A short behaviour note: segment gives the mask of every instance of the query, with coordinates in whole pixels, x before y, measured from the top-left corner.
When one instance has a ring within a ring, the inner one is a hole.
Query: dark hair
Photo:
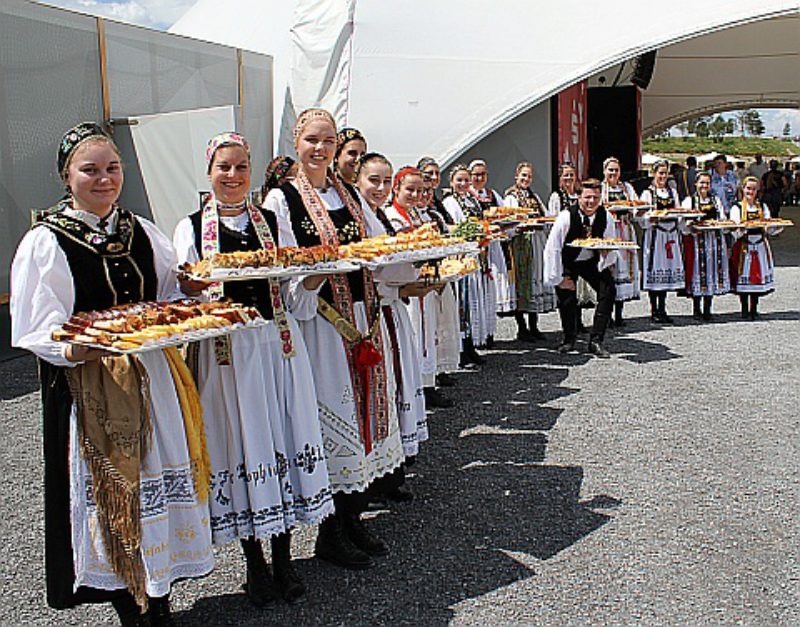
[[[601,188],[601,183],[598,179],[594,178],[589,178],[581,181],[581,189],[600,190]]]
[[[697,159],[693,156],[689,156],[686,160],[686,165],[690,167],[696,167],[697,163]]]
[[[369,163],[376,162],[387,165],[390,169],[394,169],[391,163],[383,154],[375,152],[368,152],[361,156],[356,169],[356,178],[360,173],[362,168]]]

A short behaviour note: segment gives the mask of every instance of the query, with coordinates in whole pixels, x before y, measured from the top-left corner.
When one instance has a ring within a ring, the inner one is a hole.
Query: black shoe
[[[288,531],[271,537],[272,559],[272,568],[275,587],[278,593],[287,603],[294,604],[305,594],[306,588],[295,570],[291,560],[291,536]]]
[[[532,339],[532,341],[539,341],[545,339],[544,334],[537,328],[533,328],[528,331],[529,335]]]
[[[389,550],[385,543],[370,532],[366,527],[358,515],[348,517],[346,523],[348,536],[354,545],[359,549],[370,556],[379,557],[385,556],[389,554]]]
[[[760,318],[760,314],[756,311],[755,310],[751,310],[749,314],[749,317],[751,321],[755,321],[759,319]]]
[[[533,342],[534,340],[527,328],[523,328],[518,330],[516,338],[518,341],[527,342]]]
[[[454,401],[445,396],[435,388],[427,387],[423,389],[426,405],[426,407],[435,408],[450,408],[454,406]]]
[[[456,384],[456,380],[450,375],[446,373],[441,373],[436,376],[436,382],[439,387],[454,387]]]
[[[566,342],[566,341],[557,346],[557,351],[562,354],[566,354],[575,350],[575,342]]]
[[[494,346],[494,336],[492,335],[488,335],[487,338],[486,343],[485,345],[487,349],[492,349]]]
[[[698,309],[697,309],[695,310],[694,310],[692,315],[693,319],[699,321],[703,320],[703,316],[702,312]]]
[[[414,498],[413,493],[406,487],[402,486],[398,486],[398,487],[390,491],[385,494],[387,498],[393,501],[398,502],[411,502]]]
[[[249,601],[255,606],[260,608],[269,607],[275,605],[277,598],[273,581],[266,563],[252,568],[248,566],[247,573],[247,578],[243,588]]]
[[[362,570],[374,566],[374,562],[370,556],[353,543],[344,527],[339,515],[334,514],[321,523],[315,545],[315,554],[318,558],[338,566],[352,570]]]
[[[702,315],[702,319],[707,322],[713,321],[713,317],[711,313],[709,312],[704,312]]]
[[[590,339],[588,346],[588,352],[596,356],[596,357],[606,359],[610,357],[610,353],[603,347],[601,343]]]
[[[134,600],[132,596],[128,595],[127,597],[112,601],[112,605],[116,612],[122,627],[152,627],[151,612],[151,607],[152,599],[148,599],[148,611],[141,614],[141,610]]]
[[[473,347],[471,350],[466,350],[462,352],[461,357],[461,362],[462,366],[470,364],[481,365],[486,364],[486,359],[479,354],[477,352]]]
[[[150,625],[153,627],[176,627],[177,623],[172,615],[168,596],[157,598],[149,598],[148,614],[150,619]]]
[[[590,329],[581,322],[579,322],[577,326],[577,332],[580,334],[585,334],[589,333]]]
[[[614,326],[618,328],[621,328],[626,326],[626,321],[621,317],[616,317],[614,320]]]

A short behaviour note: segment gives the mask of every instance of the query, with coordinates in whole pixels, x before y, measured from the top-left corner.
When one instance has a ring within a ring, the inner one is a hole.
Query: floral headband
[[[336,123],[332,115],[327,110],[316,108],[304,110],[297,118],[293,131],[293,137],[296,144],[305,127],[313,121],[320,119],[323,119],[327,121],[333,126],[334,132],[336,132]]]
[[[265,186],[269,189],[279,186],[282,179],[285,178],[290,169],[295,162],[290,156],[278,156],[271,160],[266,169],[265,174]]]
[[[241,134],[234,132],[225,132],[214,136],[208,142],[206,150],[206,159],[208,172],[210,171],[211,165],[215,152],[221,147],[235,145],[241,146],[246,152],[249,158],[250,154],[250,147],[247,141]]]
[[[365,138],[361,132],[354,128],[349,127],[341,129],[337,134],[337,154],[341,151],[344,145],[350,141],[355,140],[360,140],[364,142],[365,147],[367,143]]]
[[[405,166],[398,171],[395,175],[393,183],[393,189],[397,189],[405,177],[411,175],[422,176],[420,170],[412,166]]]
[[[58,171],[63,179],[65,176],[65,170],[70,157],[81,143],[89,139],[94,138],[102,138],[111,141],[107,133],[95,122],[83,122],[67,130],[61,140],[59,145],[57,157],[57,163]]]

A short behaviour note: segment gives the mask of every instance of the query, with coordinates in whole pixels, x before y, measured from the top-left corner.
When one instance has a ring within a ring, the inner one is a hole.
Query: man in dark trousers
[[[615,298],[615,287],[613,275],[609,269],[617,259],[616,251],[607,252],[567,246],[576,239],[593,238],[614,238],[613,219],[600,203],[601,184],[596,178],[583,181],[577,208],[562,211],[557,218],[548,238],[544,253],[544,274],[545,282],[555,287],[563,333],[563,342],[558,348],[559,352],[566,353],[574,350],[577,334],[577,310],[576,281],[581,276],[597,292],[597,303],[587,351],[599,357],[608,358],[609,354],[602,344],[606,328],[612,312]]]

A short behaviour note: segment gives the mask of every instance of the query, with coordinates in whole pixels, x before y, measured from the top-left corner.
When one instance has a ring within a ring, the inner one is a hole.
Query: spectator
[[[751,163],[748,169],[749,176],[755,177],[760,180],[768,170],[768,166],[763,160],[763,156],[760,152],[755,155],[755,161]]]
[[[727,160],[725,154],[718,154],[713,161],[713,168],[711,186],[714,195],[718,197],[722,203],[726,213],[730,210],[730,207],[737,201],[737,191],[739,182],[735,174],[727,169]]]
[[[737,161],[736,164],[735,173],[739,181],[740,186],[745,177],[749,175],[748,169],[744,166],[746,165],[744,161]]]
[[[778,218],[783,198],[784,180],[783,173],[779,168],[779,162],[776,160],[771,160],[769,164],[769,170],[761,177],[762,200],[770,209],[771,218]]]
[[[693,155],[686,158],[686,167],[684,171],[684,183],[686,191],[686,196],[694,196],[696,189],[697,161]]]

